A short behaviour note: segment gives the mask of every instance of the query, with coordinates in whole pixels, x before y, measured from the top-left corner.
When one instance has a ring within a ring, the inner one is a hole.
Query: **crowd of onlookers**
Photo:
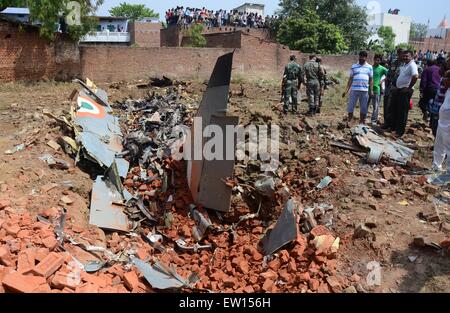
[[[438,52],[434,51],[420,52],[398,49],[396,55],[390,56],[388,60],[383,60],[383,55],[375,55],[372,65],[368,63],[368,54],[364,50],[360,54],[358,63],[353,65],[350,71],[350,77],[344,97],[350,92],[348,107],[348,120],[353,119],[353,112],[358,101],[360,105],[360,123],[364,124],[371,103],[373,107],[371,125],[378,125],[378,111],[383,101],[384,120],[381,128],[388,132],[392,131],[397,138],[401,138],[404,134],[408,120],[408,114],[413,105],[412,98],[415,86],[420,76],[420,97],[419,106],[423,114],[423,119],[429,124],[435,138],[433,159],[433,170],[440,172],[443,164],[447,159],[447,180],[450,181],[450,55],[444,51]],[[424,62],[423,70],[420,74],[418,63]]]
[[[168,25],[177,25],[181,27],[187,28],[191,25],[196,24],[202,24],[207,27],[220,27],[224,26],[258,28],[271,28],[273,21],[278,18],[275,16],[268,16],[264,17],[256,13],[240,12],[236,10],[221,10],[215,11],[206,9],[205,7],[201,8],[194,8],[178,6],[178,7],[167,10],[165,16],[167,26]]]
[[[421,50],[417,51],[419,52],[415,52],[415,58],[418,62],[419,61],[425,62],[430,60],[432,61],[436,61],[440,58],[447,59],[447,57],[450,55],[442,49],[440,52],[436,51],[432,51],[428,50],[425,52],[424,52]]]

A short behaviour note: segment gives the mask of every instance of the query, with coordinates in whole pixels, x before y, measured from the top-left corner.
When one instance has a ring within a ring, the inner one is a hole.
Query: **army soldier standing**
[[[301,66],[296,62],[296,55],[291,55],[290,59],[290,63],[285,66],[283,78],[283,84],[284,102],[283,111],[286,115],[289,107],[289,102],[290,96],[292,99],[292,111],[297,113],[298,97],[298,91],[303,81],[303,70]]]
[[[323,77],[323,71],[321,66],[317,63],[315,55],[310,55],[309,60],[304,66],[304,68],[306,79],[306,85],[309,108],[307,115],[312,116],[316,114],[316,111],[319,107],[319,99],[321,91],[321,86],[320,82],[322,81]]]
[[[319,81],[320,85],[319,105],[318,106],[316,109],[316,114],[320,114],[320,112],[323,102],[324,92],[326,88],[327,90],[327,73],[325,69],[321,64],[322,61],[320,57],[316,57],[316,61],[319,65],[322,71],[323,75],[322,79]]]

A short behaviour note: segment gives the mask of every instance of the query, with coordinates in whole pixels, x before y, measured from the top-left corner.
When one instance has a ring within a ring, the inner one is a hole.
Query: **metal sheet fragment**
[[[296,208],[296,204],[294,200],[290,199],[285,205],[275,226],[270,233],[266,234],[266,235],[262,240],[263,248],[266,255],[270,255],[288,243],[293,241],[297,239],[298,231]]]
[[[414,151],[398,143],[393,142],[380,136],[373,130],[369,127],[364,125],[359,125],[352,129],[352,134],[355,140],[362,146],[370,149],[369,156],[369,161],[375,162],[381,158],[381,155],[384,155],[390,159],[399,163],[400,164],[405,164],[411,160]]]

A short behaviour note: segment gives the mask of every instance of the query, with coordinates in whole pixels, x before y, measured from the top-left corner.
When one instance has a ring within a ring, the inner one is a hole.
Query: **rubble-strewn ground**
[[[230,112],[240,117],[241,124],[278,124],[282,129],[281,162],[279,172],[283,185],[288,187],[292,196],[298,196],[304,208],[326,204],[333,206],[330,234],[341,239],[338,253],[319,253],[313,246],[312,235],[306,234],[279,252],[266,265],[257,242],[278,217],[282,204],[279,199],[274,203],[263,203],[260,216],[239,224],[235,237],[226,232],[206,238],[216,246],[215,252],[205,251],[190,254],[173,252],[161,253],[139,238],[104,232],[88,225],[89,202],[92,180],[88,173],[75,166],[74,161],[62,151],[56,151],[46,143],[62,134],[53,120],[42,114],[43,108],[57,115],[69,110],[70,103],[67,99],[76,85],[67,83],[3,84],[0,88],[0,272],[0,291],[22,290],[20,284],[36,287],[24,291],[40,291],[61,290],[69,292],[138,292],[153,291],[142,277],[128,267],[117,265],[96,274],[81,274],[82,284],[75,286],[63,276],[71,270],[70,256],[63,261],[61,252],[49,254],[51,250],[58,251],[51,226],[36,221],[36,213],[50,218],[56,217],[63,206],[68,209],[66,232],[89,244],[104,246],[114,252],[130,248],[137,249],[137,257],[145,259],[155,254],[163,263],[177,264],[179,275],[187,278],[191,272],[197,272],[200,280],[195,286],[199,290],[238,292],[311,292],[352,291],[397,292],[450,292],[450,262],[443,250],[413,245],[413,239],[420,236],[431,242],[440,243],[449,236],[448,207],[444,202],[433,202],[436,196],[450,197],[445,188],[434,188],[427,183],[425,176],[410,174],[410,168],[385,163],[374,166],[365,164],[364,158],[347,151],[329,146],[331,138],[350,141],[350,129],[341,123],[345,113],[346,102],[340,97],[342,86],[334,87],[327,91],[321,116],[305,120],[306,103],[302,101],[300,115],[281,115],[278,82],[243,82],[244,96],[240,95],[240,82],[231,84]],[[185,171],[175,163],[179,194],[175,193],[173,206],[168,208],[174,216],[170,227],[157,229],[168,238],[175,240],[181,235],[189,241],[194,222],[188,215],[189,196],[183,193]],[[432,138],[430,131],[422,122],[416,99],[415,106],[410,115],[409,129],[403,140],[416,149],[413,161],[415,166],[428,168],[431,164]],[[154,91],[164,93],[164,89],[138,89],[132,82],[104,86],[112,103],[130,98],[138,99]],[[233,198],[233,211],[225,215],[222,223],[226,226],[237,221],[240,215],[257,212],[258,199],[239,198],[236,194]],[[183,89],[182,96],[198,103],[206,86],[199,82],[191,82]],[[58,267],[48,275],[23,275],[46,257]],[[52,169],[38,157],[49,153],[72,164],[69,170]],[[237,182],[245,184],[246,178],[253,183],[256,177],[247,167],[236,166]],[[353,238],[356,227],[365,223],[373,228],[365,238]],[[320,192],[314,188],[326,174],[334,178],[332,184]],[[437,212],[441,220],[436,222],[421,220],[419,213]],[[8,155],[3,152],[23,143],[30,143],[24,150]],[[67,252],[83,259],[83,249],[71,247]],[[369,286],[368,281],[379,278],[381,285]],[[377,269],[373,262],[379,262],[381,276],[377,276]],[[216,225],[221,225],[215,216],[211,216]],[[74,203],[63,203],[68,198]]]

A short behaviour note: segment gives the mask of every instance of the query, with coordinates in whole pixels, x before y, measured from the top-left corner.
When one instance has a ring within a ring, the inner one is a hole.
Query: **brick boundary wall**
[[[160,35],[161,27],[160,23],[155,23],[131,22],[129,25],[129,30],[131,38],[130,39],[130,45],[136,44],[141,47],[160,47],[160,40],[161,42]]]
[[[59,34],[53,43],[39,36],[39,30],[35,27],[26,26],[21,31],[16,24],[4,20],[0,20],[0,81],[33,80],[53,79],[58,80],[70,80],[80,74],[80,55],[78,45],[67,38]]]
[[[280,79],[285,65],[288,61],[291,53],[298,54],[301,64],[308,56],[290,50],[282,45],[266,40],[252,33],[237,32],[231,35],[223,34],[230,37],[230,46],[235,45],[239,36],[241,48],[192,48],[170,47],[138,47],[94,45],[90,46],[78,46],[66,38],[60,37],[54,42],[50,42],[40,37],[37,28],[27,28],[23,31],[19,31],[17,25],[8,22],[0,21],[0,81],[53,79],[60,80],[69,80],[75,77],[88,77],[100,83],[105,82],[140,79],[145,79],[149,77],[165,75],[177,79],[208,79],[210,75],[217,58],[224,54],[234,50],[235,54],[233,73],[234,77],[244,77],[249,80],[262,79]],[[347,71],[353,63],[357,62],[357,56],[323,56],[323,62],[329,72],[338,71]],[[212,38],[219,41],[220,36],[211,34]]]
[[[166,76],[179,79],[208,79],[218,56],[234,50],[235,54],[233,69],[234,77],[245,76],[247,80],[258,79],[280,79],[285,65],[289,60],[289,56],[293,53],[297,54],[301,63],[304,63],[308,56],[297,52],[293,52],[281,45],[263,40],[259,38],[242,34],[242,48],[238,49],[216,48],[193,48],[171,47],[149,48],[111,47],[81,47],[81,71],[83,78],[88,77],[97,82],[108,82],[144,79],[154,76]],[[322,57],[325,68],[330,72],[342,71],[347,72],[353,63],[357,62],[357,56],[351,55],[327,56]]]

